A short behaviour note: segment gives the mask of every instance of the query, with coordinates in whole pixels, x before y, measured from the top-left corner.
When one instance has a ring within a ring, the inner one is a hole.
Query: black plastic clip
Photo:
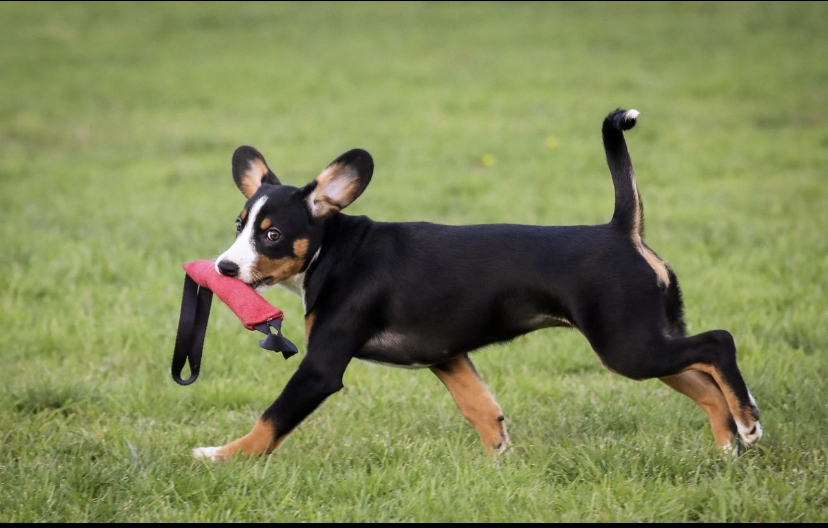
[[[275,318],[266,322],[253,326],[256,330],[266,335],[265,338],[259,341],[259,345],[264,349],[282,353],[285,359],[286,359],[298,353],[298,347],[282,335],[281,329],[282,318]],[[275,329],[275,333],[271,332],[271,328]]]

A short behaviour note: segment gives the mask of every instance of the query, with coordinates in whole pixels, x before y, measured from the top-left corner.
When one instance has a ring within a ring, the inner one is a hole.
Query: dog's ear
[[[342,210],[360,196],[370,181],[373,173],[374,165],[371,155],[363,149],[353,149],[341,155],[333,161],[305,188],[306,196],[306,201],[312,217],[319,219],[323,218],[335,211]]]
[[[256,149],[250,146],[240,146],[235,151],[232,158],[232,173],[234,181],[239,189],[246,198],[250,198],[260,187],[263,183],[279,185],[280,183],[277,177],[270,169],[261,153]]]

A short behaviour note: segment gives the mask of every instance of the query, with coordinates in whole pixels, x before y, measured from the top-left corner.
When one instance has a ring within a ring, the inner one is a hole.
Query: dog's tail
[[[617,109],[609,114],[603,122],[602,133],[607,163],[611,173],[615,191],[615,209],[610,223],[631,236],[640,239],[643,235],[643,206],[637,189],[635,175],[623,132],[634,127],[639,115],[639,111],[633,109],[627,110]]]

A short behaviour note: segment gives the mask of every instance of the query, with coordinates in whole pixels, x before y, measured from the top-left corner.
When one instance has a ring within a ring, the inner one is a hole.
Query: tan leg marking
[[[704,410],[709,419],[716,444],[719,448],[728,449],[733,446],[735,435],[733,429],[735,425],[726,400],[722,391],[710,375],[696,370],[688,370],[679,374],[658,378],[663,382],[675,390],[691,398],[700,407]]]
[[[750,407],[743,407],[735,394],[728,384],[723,381],[719,372],[714,366],[702,363],[698,363],[690,366],[687,370],[696,370],[704,372],[711,376],[718,385],[726,400],[731,414],[734,418],[741,437],[749,443],[754,443],[761,437],[762,431],[758,419],[758,415],[754,416],[754,410]]]
[[[463,355],[443,364],[439,367],[431,367],[432,371],[446,386],[456,403],[463,416],[475,427],[484,445],[484,449],[489,453],[502,452],[511,444],[505,426],[501,409],[488,389],[479,376],[467,355]]]
[[[250,433],[236,440],[218,448],[198,448],[192,453],[198,458],[209,458],[214,461],[222,461],[227,460],[238,454],[250,456],[255,455],[266,455],[270,453],[280,445],[289,433],[284,434],[277,438],[272,423],[262,419],[258,419]]]

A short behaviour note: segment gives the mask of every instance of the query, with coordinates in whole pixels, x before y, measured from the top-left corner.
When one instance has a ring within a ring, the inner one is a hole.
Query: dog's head
[[[242,146],[236,149],[232,159],[233,179],[247,201],[236,221],[236,241],[215,260],[216,271],[224,275],[237,278],[250,285],[260,292],[305,271],[320,247],[323,226],[328,219],[352,203],[364,191],[373,174],[373,160],[369,153],[360,149],[353,149],[336,158],[311,182],[300,188],[281,184],[259,151],[249,146]]]

